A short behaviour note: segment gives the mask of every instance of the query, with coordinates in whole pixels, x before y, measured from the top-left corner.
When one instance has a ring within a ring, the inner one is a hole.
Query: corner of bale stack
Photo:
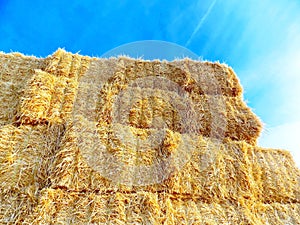
[[[20,101],[20,98],[27,85],[29,80],[31,79],[35,72],[35,69],[45,69],[45,64],[44,59],[29,56],[25,56],[19,53],[12,53],[8,54],[0,53],[0,86],[1,90],[0,95],[0,125],[5,125],[13,122],[17,113],[18,106]]]
[[[19,124],[63,124],[71,117],[72,109],[78,83],[78,78],[87,70],[90,59],[87,57],[81,56],[77,54],[74,55],[65,51],[62,49],[58,49],[55,53],[44,60],[46,65],[43,69],[35,69],[33,72],[33,76],[28,81],[27,88],[25,88],[19,103],[18,112],[16,116],[16,123]]]
[[[288,151],[261,148],[255,144],[262,128],[261,122],[242,99],[242,88],[238,78],[230,67],[219,63],[201,62],[187,59],[170,62],[157,60],[151,61],[123,57],[100,59],[69,53],[59,48],[54,54],[44,59],[39,59],[18,54],[0,54],[0,152],[0,186],[3,191],[0,195],[0,223],[27,224],[224,224],[300,224],[300,173]],[[152,176],[135,177],[126,170],[126,166],[151,165],[156,162],[167,165],[156,171],[162,173],[160,182],[147,182]],[[97,155],[97,149],[90,151],[88,143],[92,145],[100,140],[111,158],[96,158],[91,165],[91,154]],[[112,158],[123,165],[125,170],[108,177],[103,168],[109,170]],[[155,133],[164,135],[159,148],[146,141],[148,137],[156,138]],[[144,181],[144,185],[121,183],[127,176],[133,176],[132,181]],[[194,110],[184,111],[192,105]],[[140,145],[131,140],[139,140]],[[124,139],[117,139],[122,134]]]

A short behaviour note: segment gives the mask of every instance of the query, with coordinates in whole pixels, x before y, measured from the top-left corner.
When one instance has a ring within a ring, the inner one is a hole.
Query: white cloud
[[[284,124],[279,126],[269,128],[265,131],[263,133],[259,140],[259,144],[263,147],[265,147],[277,149],[282,149],[289,150],[291,153],[299,169],[300,167],[300,140],[299,136],[300,132],[300,121],[297,122]]]

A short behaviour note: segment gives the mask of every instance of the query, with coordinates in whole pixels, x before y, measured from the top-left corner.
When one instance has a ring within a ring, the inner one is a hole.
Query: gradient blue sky
[[[100,56],[113,48],[126,43],[143,40],[161,40],[171,42],[186,47],[196,54],[207,60],[224,62],[231,66],[239,76],[245,91],[244,98],[265,123],[265,130],[259,143],[264,146],[286,148],[291,151],[300,167],[300,64],[300,0],[221,0],[175,0],[171,1],[151,0],[101,0],[72,1],[56,0],[50,1],[0,0],[0,51],[8,52],[17,51],[25,54],[45,57],[53,52],[59,47],[63,47],[68,51],[94,56]]]

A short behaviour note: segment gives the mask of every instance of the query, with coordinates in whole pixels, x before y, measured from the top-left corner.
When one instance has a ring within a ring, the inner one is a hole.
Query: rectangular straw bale
[[[241,196],[247,199],[258,199],[268,202],[263,196],[267,196],[268,189],[261,184],[261,179],[267,179],[262,176],[262,171],[256,151],[253,146],[249,145],[244,142],[233,142],[228,139],[228,142],[220,145],[214,144],[208,140],[199,138],[196,149],[188,163],[179,171],[160,184],[150,185],[142,187],[132,187],[113,183],[89,166],[87,162],[82,156],[80,150],[76,145],[76,135],[69,130],[66,135],[62,148],[57,154],[51,179],[52,183],[52,187],[63,187],[70,190],[83,191],[97,191],[102,192],[106,190],[116,190],[129,191],[136,190],[159,191],[168,190],[172,193],[189,194],[195,196],[201,196],[202,199],[209,202],[214,201],[218,202],[222,199],[226,198],[231,199],[236,201]],[[292,181],[284,198],[271,198],[271,201],[294,201],[299,197],[298,186]],[[267,186],[269,181],[263,181]],[[265,188],[265,192],[261,191]]]
[[[191,198],[188,196],[164,193],[154,193],[141,191],[132,193],[114,192],[103,193],[101,194],[90,192],[74,192],[61,189],[46,189],[42,191],[38,204],[33,211],[25,220],[25,222],[33,224],[61,223],[76,224],[109,224],[175,224],[262,224],[299,224],[299,204],[286,204],[274,203],[270,204],[254,203],[237,205],[229,201],[225,201],[221,203],[206,203],[197,198]]]
[[[63,50],[58,50],[54,55],[46,59],[45,60],[47,64],[45,71],[40,70],[36,70],[27,87],[24,92],[19,108],[18,118],[20,119],[19,123],[26,124],[33,124],[53,123],[60,124],[71,118],[75,96],[77,92],[77,88],[78,84],[77,79],[85,73],[89,65],[90,58],[68,53]]]
[[[55,157],[53,173],[51,179],[53,187],[59,187],[61,186],[71,190],[97,190],[97,191],[121,189],[128,191],[132,190],[132,187],[115,184],[103,177],[99,173],[89,166],[80,151],[77,144],[76,132],[72,127],[66,131],[66,134],[62,142],[61,148]],[[153,186],[155,187],[147,187],[150,189],[155,190],[160,187]],[[96,141],[95,139],[90,141]],[[107,162],[108,164],[111,162]]]
[[[66,51],[58,49],[51,57],[55,58],[54,59],[48,66],[46,69],[46,71],[58,76],[68,76],[71,68],[72,62],[72,54],[66,52]]]
[[[45,59],[45,60],[47,64],[45,71],[59,77],[71,78],[76,80],[82,75],[86,72],[92,59],[92,58],[75,54],[73,54],[62,49],[58,49],[54,54]]]
[[[257,184],[261,186],[261,191],[262,197],[264,202],[291,202],[300,201],[300,171],[296,166],[292,158],[291,154],[287,151],[282,150],[268,149],[256,147],[255,153],[257,160],[253,165],[257,167],[256,170],[260,171],[257,175],[255,179]]]
[[[216,137],[221,134],[221,138],[225,137],[229,137],[233,140],[243,140],[251,144],[255,144],[258,137],[261,131],[262,125],[257,117],[245,104],[239,94],[235,97],[216,95],[206,95],[200,94],[193,89],[189,89],[185,90],[188,94],[187,100],[191,100],[195,108],[198,119],[198,123],[200,128],[200,134],[206,136]],[[87,107],[83,104],[91,99],[88,90],[90,84],[89,79],[94,80],[93,77],[99,74],[95,71],[104,69],[105,78],[101,81],[95,81],[96,84],[93,87],[98,85],[101,91],[101,85],[105,84],[102,88],[102,92],[106,92],[106,95],[101,95],[97,103],[102,107],[106,105],[106,111],[110,111],[114,103],[114,97],[128,84],[132,84],[136,81],[136,85],[143,85],[141,79],[140,84],[137,80],[141,78],[151,77],[159,72],[157,71],[151,75],[151,65],[158,68],[168,67],[170,69],[164,69],[163,75],[168,79],[183,89],[190,85],[194,85],[189,74],[176,74],[170,70],[176,70],[179,68],[172,68],[171,63],[155,61],[153,62],[136,60],[122,57],[115,61],[115,69],[105,70],[106,65],[109,61],[98,62],[98,66],[94,68],[87,74],[85,78],[79,81],[79,98],[77,103],[81,102],[80,98],[84,98],[82,105],[83,109],[90,110],[96,108],[92,106]],[[159,84],[153,83],[153,89],[160,90]],[[185,61],[179,61],[178,65],[185,68]],[[142,93],[147,91],[147,88],[141,88]],[[95,102],[99,96],[94,96],[93,98]],[[132,101],[129,95],[127,101]],[[146,105],[142,107],[148,109]],[[146,84],[149,85],[149,79]],[[111,63],[110,67],[114,67]],[[225,126],[227,129],[223,130]],[[87,96],[84,95],[85,91]]]
[[[64,138],[63,139],[62,144],[60,150],[55,157],[54,166],[54,170],[51,178],[53,187],[62,186],[72,190],[89,190],[93,189],[100,190],[104,190],[106,189],[110,190],[115,187],[109,183],[112,183],[100,176],[100,175],[87,165],[80,152],[76,143],[77,143],[76,135],[74,130],[68,129]]]
[[[191,162],[187,163],[182,170],[160,184],[144,187],[148,190],[158,191],[167,189],[175,193],[181,193],[197,195],[208,201],[216,200],[225,198],[236,199],[241,196],[252,199],[258,198],[262,198],[261,185],[258,179],[262,172],[259,166],[257,157],[252,146],[242,142],[230,142],[223,144],[218,148],[208,141],[203,139],[199,139],[197,151],[193,153]],[[67,143],[68,148],[58,153],[54,176],[52,181],[52,185],[63,186],[73,190],[97,190],[101,191],[106,189],[111,190],[115,188],[128,191],[132,189],[121,185],[117,185],[104,178],[90,167],[82,157],[79,149],[73,150],[75,141],[74,135]],[[291,198],[294,194],[290,191],[287,197]],[[299,190],[297,186],[293,186],[294,191]],[[134,190],[140,189],[133,186]],[[64,165],[66,169],[61,166]]]
[[[121,193],[111,193],[99,195],[91,192],[84,193],[76,192],[71,192],[60,189],[44,189],[41,194],[38,205],[35,209],[34,213],[24,221],[31,224],[47,224],[51,223],[56,224],[60,223],[67,224],[126,224],[125,204],[128,204],[131,200]]]
[[[243,90],[236,75],[235,74],[232,69],[225,65],[217,63],[201,62],[188,59],[183,59],[185,60],[174,61],[170,63],[166,68],[172,67],[176,69],[173,75],[169,74],[175,77],[177,76],[182,77],[182,73],[179,72],[182,71],[189,77],[189,82],[186,82],[185,87],[187,91],[195,88],[196,93],[202,95],[202,94],[209,95],[221,95],[230,97],[234,97],[241,96]]]
[[[194,61],[189,59],[180,60],[171,62],[155,60],[153,61],[135,59],[124,57],[118,57],[118,64],[123,64],[123,69],[119,70],[124,72],[129,79],[141,78],[151,76],[158,76],[163,77],[177,84],[187,91],[193,89],[197,94],[216,95],[222,95],[232,97],[241,96],[242,92],[242,88],[237,77],[231,68],[222,64],[205,62]]]
[[[189,96],[192,100],[197,114],[198,123],[200,128],[200,133],[205,136],[214,137],[214,133],[216,132],[216,137],[222,133],[221,138],[227,137],[235,141],[245,141],[251,144],[255,144],[257,139],[260,134],[262,128],[262,124],[255,114],[244,104],[243,100],[239,97],[214,96],[208,95],[195,95],[193,94]]]
[[[34,127],[30,126],[25,126],[15,127],[11,125],[1,126],[0,133],[0,186],[2,191],[12,190],[11,189],[23,191],[25,190],[29,191],[33,196],[41,189],[49,184],[48,178],[50,174],[50,168],[57,145],[57,141],[59,140],[60,133],[63,132],[62,128],[56,127],[52,127],[38,126]]]
[[[16,85],[21,87],[25,85],[26,85],[26,81],[30,79],[33,75],[35,69],[44,69],[45,67],[45,60],[41,58],[39,58],[28,56],[23,56],[25,55],[19,53],[15,53],[5,54],[0,52],[0,81],[6,82],[10,82]]]
[[[248,224],[249,220],[243,213],[241,208],[228,202],[220,204],[216,203],[204,203],[200,200],[192,199],[181,196],[164,193],[138,192],[132,193],[112,192],[103,194],[99,194],[90,192],[85,193],[75,192],[71,192],[60,189],[46,189],[42,191],[39,203],[32,214],[26,218],[25,222],[35,224],[61,223],[74,224],[151,224],[159,225],[160,224],[227,224]]]
[[[52,123],[60,124],[67,120],[71,115],[78,84],[76,80],[68,78],[63,77],[59,78],[53,75],[43,71],[37,69],[36,73],[25,90],[25,92],[21,99],[21,102],[19,112],[20,123],[25,124],[32,124],[30,125],[39,124]]]
[[[218,202],[222,199],[229,199],[236,200],[240,197],[249,198],[255,198],[255,193],[257,189],[251,169],[252,151],[253,153],[252,147],[244,142],[231,142],[219,145],[206,140],[206,145],[194,152],[191,159],[183,169],[169,179],[165,181],[168,189],[178,193],[190,194],[194,196],[199,196],[207,201],[213,201]]]
[[[53,93],[55,89],[56,77],[50,74],[40,70],[36,70],[36,72],[34,76],[30,82],[21,100],[20,111],[21,123],[26,124],[37,124],[38,122],[45,123],[47,120],[47,113],[49,109]]]
[[[231,68],[224,64],[207,62],[201,62],[187,59],[183,61],[184,67],[191,73],[193,77],[197,77],[198,81],[201,86],[202,92],[208,95],[222,95],[232,97],[241,96],[243,90],[241,86],[238,78],[234,72]],[[182,60],[178,62],[171,62],[171,65],[180,67],[180,64],[182,64]]]
[[[74,114],[84,114],[92,121],[100,116],[99,110],[99,106],[104,105],[102,104],[107,104],[106,100],[108,100],[107,98],[99,99],[99,95],[104,87],[104,86],[120,67],[123,67],[122,64],[118,64],[118,61],[115,57],[110,59],[102,59],[92,60],[89,67],[88,71],[83,75],[79,77],[78,82],[78,89],[76,93],[77,98],[74,104],[73,110]]]
[[[118,187],[110,181],[103,177],[97,172],[88,166],[76,144],[77,140],[74,131],[75,130],[67,129],[65,135],[62,140],[59,151],[55,155],[53,163],[53,170],[50,177],[53,188],[59,187],[63,187],[71,190],[80,191],[84,190],[93,191],[114,190]]]
[[[161,215],[162,213],[157,201],[156,204],[158,205],[153,208],[153,203],[148,201],[147,193],[137,193],[127,194],[118,192],[103,194],[70,192],[59,189],[47,189],[43,191],[41,199],[38,206],[32,216],[26,221],[35,224],[54,222],[53,223],[89,224],[93,223],[100,224],[162,224],[161,222],[163,218],[156,217]]]
[[[20,96],[22,96],[22,93],[27,84],[34,74],[34,69],[43,68],[44,66],[44,59],[40,59],[33,57],[25,56],[19,53],[15,53],[7,54],[0,53],[0,109],[0,125],[8,124],[13,122],[16,115],[20,99]]]
[[[253,198],[253,192],[257,190],[252,175],[248,173],[251,166],[251,162],[248,158],[252,158],[251,146],[243,142],[229,143],[217,145],[207,139],[199,137],[194,146],[190,161],[187,161],[183,168],[179,168],[180,170],[161,183],[139,187],[131,186],[127,186],[115,183],[104,177],[98,172],[86,161],[77,145],[77,140],[75,131],[69,128],[63,140],[61,148],[55,157],[53,173],[51,177],[52,187],[63,187],[72,190],[80,191],[85,190],[102,192],[106,190],[120,190],[124,191],[139,190],[157,191],[168,190],[171,192],[201,196],[204,200],[211,201],[226,198],[237,199],[239,195],[248,198]],[[92,143],[96,140],[91,140]]]

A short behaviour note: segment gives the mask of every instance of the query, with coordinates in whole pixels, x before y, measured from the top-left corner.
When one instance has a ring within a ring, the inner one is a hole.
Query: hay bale
[[[48,123],[57,124],[61,124],[68,118],[68,114],[71,114],[70,103],[68,103],[74,99],[74,84],[76,87],[76,81],[63,77],[59,79],[55,76],[48,73],[40,70],[36,70],[36,72],[28,86],[24,91],[24,95],[21,99],[20,107],[18,115],[18,123],[23,124],[50,124]]]
[[[299,220],[300,204],[293,204],[285,205],[278,203],[267,204],[259,203],[252,205],[253,209],[248,209],[229,201],[223,201],[222,203],[210,202],[204,202],[199,198],[196,197],[192,199],[186,195],[182,195],[165,193],[155,193],[139,191],[134,193],[114,192],[105,193],[83,192],[75,192],[59,189],[44,189],[38,204],[33,213],[24,221],[36,224],[60,223],[69,224],[298,224]]]
[[[21,100],[20,113],[21,124],[31,124],[33,125],[38,123],[38,122],[42,123],[46,122],[48,117],[47,112],[50,107],[50,102],[51,102],[54,89],[56,81],[56,77],[52,75],[40,70],[36,70],[34,75],[28,86],[29,86],[25,91],[24,95]]]
[[[26,85],[26,81],[33,75],[34,71],[34,69],[45,69],[46,64],[45,59],[27,56],[24,55],[19,53],[14,53],[6,54],[2,52],[0,52],[0,65],[1,63],[0,72],[0,78],[2,82],[10,82],[16,85],[21,85],[25,86]]]
[[[300,198],[300,171],[296,166],[293,160],[291,155],[289,151],[270,149],[256,148],[255,154],[256,156],[255,171],[260,171],[256,175],[256,182],[261,188],[261,198],[263,198],[265,202],[282,202],[289,203],[298,202]]]
[[[72,112],[73,104],[77,89],[78,84],[77,81],[78,77],[82,75],[87,69],[90,59],[76,55],[75,56],[60,49],[51,56],[45,59],[48,64],[44,70],[35,70],[34,74],[25,89],[21,100],[17,117],[17,123],[24,124],[42,124],[44,123],[61,124],[70,118]]]
[[[76,113],[83,114],[89,118],[95,119],[93,117],[96,111],[98,117],[103,119],[112,118],[111,113],[118,95],[122,95],[122,100],[131,104],[132,101],[137,101],[143,97],[148,89],[158,92],[155,95],[172,100],[171,96],[178,96],[182,98],[178,101],[182,101],[183,99],[191,101],[190,104],[198,121],[199,134],[209,137],[216,137],[223,133],[220,138],[228,137],[234,140],[243,140],[254,145],[261,131],[262,126],[260,121],[244,103],[240,93],[241,89],[237,79],[232,70],[223,65],[216,64],[217,66],[207,63],[196,62],[186,59],[187,60],[170,63],[154,61],[139,61],[122,57],[117,59],[101,60],[92,62],[91,68],[79,81],[79,90],[77,102],[75,102],[77,109]],[[207,71],[207,67],[218,68],[218,72],[216,76],[210,75],[210,79]],[[100,96],[90,93],[91,89],[100,91]],[[204,71],[197,71],[190,69],[196,66]],[[103,77],[96,79],[99,75],[99,70],[103,71]],[[139,106],[151,111],[153,111],[153,107]],[[173,106],[177,104],[174,99]],[[234,90],[239,90],[233,95]],[[118,114],[122,114],[119,108]],[[87,110],[85,113],[81,110]]]
[[[69,192],[64,190],[45,189],[42,194],[39,203],[34,212],[26,221],[35,224],[61,223],[68,224],[224,224],[247,223],[247,217],[242,214],[242,210],[237,210],[234,205],[230,204],[229,202],[221,204],[196,202],[184,196],[168,194],[142,192],[130,193],[115,192],[102,194],[92,193]]]
[[[238,79],[233,70],[224,64],[205,62],[201,62],[188,59],[180,60],[171,62],[154,60],[155,61],[137,60],[124,57],[119,57],[119,64],[124,66],[119,66],[121,70],[125,70],[125,75],[136,74],[132,77],[138,78],[148,76],[159,76],[166,77],[182,86],[184,85],[186,90],[192,89],[199,94],[214,95],[222,95],[231,97],[242,96],[242,88]],[[197,87],[197,83],[201,83],[201,87]]]
[[[0,101],[0,126],[8,124],[13,122],[17,113],[19,102],[23,91],[27,84],[34,74],[34,69],[44,69],[45,65],[44,59],[40,59],[35,57],[31,57],[25,56],[19,53],[4,54],[0,52]]]
[[[40,190],[50,185],[48,177],[51,172],[51,163],[57,147],[58,138],[63,130],[63,128],[59,127],[31,126],[24,126],[16,127],[12,125],[0,126],[0,187],[1,191],[0,196],[0,224],[21,224],[25,218],[30,214],[37,203]]]
[[[0,189],[0,223],[7,224],[201,224],[299,224],[300,184],[300,173],[288,151],[261,148],[255,145],[263,125],[242,100],[242,88],[237,77],[230,67],[218,63],[200,62],[187,59],[170,62],[138,60],[125,57],[98,59],[72,54],[60,49],[44,60],[17,54],[0,54]]]
[[[194,143],[189,161],[176,173],[160,184],[144,186],[142,190],[155,191],[159,191],[168,190],[175,193],[181,193],[195,196],[198,195],[203,199],[210,200],[226,199],[228,198],[236,200],[241,196],[253,199],[262,199],[267,202],[272,193],[282,197],[271,196],[273,200],[292,202],[300,197],[299,192],[300,176],[290,156],[285,152],[279,157],[286,156],[285,164],[277,163],[276,170],[266,165],[273,163],[266,160],[261,160],[261,157],[271,155],[280,155],[279,151],[266,150],[261,148],[258,149],[244,142],[235,142],[229,141],[226,143],[218,145],[206,138],[199,137]],[[112,182],[103,178],[84,156],[84,150],[79,148],[74,130],[67,130],[65,137],[62,141],[62,147],[55,157],[53,175],[51,179],[53,187],[63,187],[69,190],[81,191],[84,190],[94,191],[115,190],[127,191],[134,190],[140,190],[140,187],[123,186],[116,182]],[[125,160],[127,166],[143,159],[135,150],[129,148],[120,150],[116,149],[109,149],[113,146],[109,145],[106,150],[120,161]],[[107,158],[102,158],[96,163],[100,165],[111,165],[112,161],[107,161]],[[143,163],[147,164],[153,157],[147,152]],[[118,173],[110,176],[117,176],[120,181],[129,174],[127,172],[123,175]],[[285,176],[286,182],[277,185],[274,181],[275,180],[279,183]],[[290,176],[285,168],[290,168],[292,172]],[[163,155],[155,155],[155,158],[164,157]],[[273,174],[273,177],[266,177],[266,174]],[[97,140],[89,140],[92,143]],[[281,186],[287,186],[283,190]],[[282,171],[280,175],[277,171]],[[139,176],[135,173],[134,177]],[[176,171],[177,168],[172,168]]]
[[[0,180],[0,187],[2,191],[17,190],[24,191],[31,190],[33,195],[37,194],[38,191],[49,185],[49,180],[50,168],[53,157],[58,147],[57,143],[59,135],[63,132],[63,128],[59,127],[31,126],[23,126],[17,127],[10,125],[0,127],[0,169],[1,173]]]
[[[46,66],[45,71],[53,75],[60,77],[64,77],[73,79],[77,80],[78,78],[79,77],[83,75],[89,67],[90,61],[94,59],[89,57],[79,55],[77,54],[72,54],[63,50],[64,49],[59,49],[52,55],[45,59]]]

